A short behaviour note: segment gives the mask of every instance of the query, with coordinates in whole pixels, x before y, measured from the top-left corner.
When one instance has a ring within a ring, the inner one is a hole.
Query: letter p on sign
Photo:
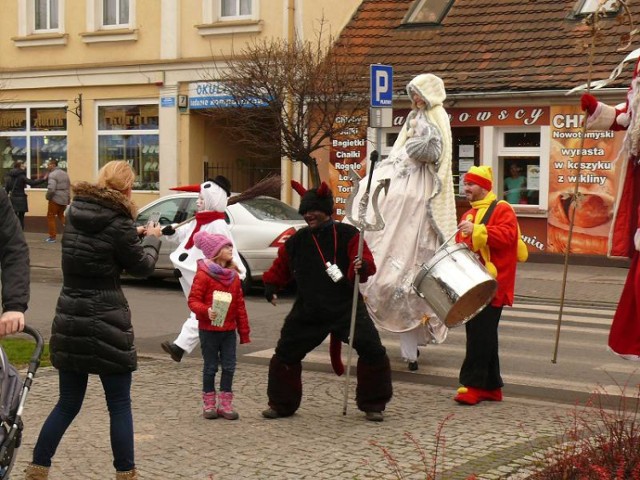
[[[393,73],[392,66],[388,65],[376,65],[370,65],[371,95],[371,107],[388,107],[392,106],[393,86]]]

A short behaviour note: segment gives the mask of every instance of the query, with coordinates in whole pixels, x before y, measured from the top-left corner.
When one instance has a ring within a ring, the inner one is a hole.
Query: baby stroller
[[[9,363],[4,351],[0,346],[0,480],[8,479],[16,457],[18,448],[21,442],[23,426],[21,418],[27,395],[29,391],[44,349],[44,341],[40,333],[31,327],[25,326],[23,332],[36,339],[36,346],[29,363],[26,377],[23,383],[15,367]]]

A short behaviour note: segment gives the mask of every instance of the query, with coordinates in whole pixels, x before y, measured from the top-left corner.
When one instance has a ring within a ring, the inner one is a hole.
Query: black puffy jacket
[[[5,192],[0,188],[0,237],[0,251],[2,312],[11,311],[25,312],[28,305],[30,290],[29,250],[23,233]]]
[[[156,237],[150,236],[141,241],[137,234],[133,220],[134,207],[125,196],[115,190],[105,189],[81,181],[73,188],[75,196],[68,210],[62,243],[62,256],[63,286],[57,304],[50,342],[51,360],[55,367],[62,370],[99,374],[124,373],[137,369],[137,358],[134,342],[134,335],[128,303],[120,287],[120,275],[123,269],[135,276],[146,276],[153,272],[157,259],[160,242]]]

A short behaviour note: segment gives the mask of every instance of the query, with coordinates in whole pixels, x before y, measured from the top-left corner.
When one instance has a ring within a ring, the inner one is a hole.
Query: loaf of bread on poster
[[[593,171],[581,169],[580,174],[587,179],[597,177],[602,178],[602,183],[592,183],[580,182],[577,195],[575,191],[575,183],[569,181],[571,177],[575,177],[578,173],[577,168],[568,168],[581,160],[577,158],[567,158],[562,155],[562,150],[579,148],[579,139],[571,139],[562,143],[552,140],[552,165],[562,163],[562,167],[551,170],[549,190],[550,194],[549,201],[548,241],[550,252],[565,252],[568,239],[569,224],[575,212],[571,249],[573,253],[595,254],[606,252],[609,226],[612,218],[614,205],[615,171],[604,169]],[[601,141],[589,141],[588,148],[599,148]],[[586,157],[581,162],[586,163],[594,161],[593,157]]]
[[[597,227],[610,221],[612,217],[614,201],[613,197],[605,193],[590,193],[583,190],[576,195],[573,191],[556,192],[552,197],[551,201],[549,214],[550,218],[554,220],[554,223],[569,226],[572,216],[576,216],[573,218],[575,227],[588,228]]]

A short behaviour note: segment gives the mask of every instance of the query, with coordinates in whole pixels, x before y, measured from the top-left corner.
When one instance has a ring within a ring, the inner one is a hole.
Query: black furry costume
[[[269,406],[281,416],[291,416],[299,407],[302,395],[301,362],[305,355],[322,343],[329,334],[344,342],[348,342],[353,296],[353,283],[355,276],[352,260],[357,256],[359,233],[355,227],[330,220],[318,229],[303,228],[294,234],[279,250],[277,259],[263,277],[266,291],[285,286],[292,278],[297,284],[297,293],[294,305],[285,320],[274,355],[270,362],[268,392]],[[359,294],[353,345],[358,354],[356,401],[359,409],[365,412],[382,412],[392,396],[391,372],[389,360],[378,333],[366,309],[363,299]],[[362,256],[363,264],[360,274],[360,281],[364,282],[375,273],[375,263],[369,248],[364,244]],[[325,261],[337,264],[345,278],[336,283],[329,276],[326,271]],[[303,198],[300,210],[317,208],[317,197],[307,198],[315,191],[310,191]]]

